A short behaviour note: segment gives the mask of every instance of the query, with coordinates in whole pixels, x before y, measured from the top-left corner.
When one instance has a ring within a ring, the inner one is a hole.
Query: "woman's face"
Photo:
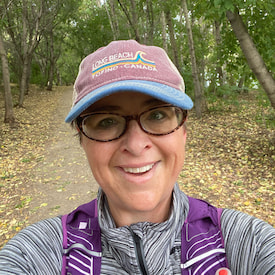
[[[96,180],[103,190],[107,197],[111,213],[117,225],[122,226],[144,221],[157,222],[161,222],[167,219],[169,214],[173,188],[184,162],[186,134],[183,126],[171,134],[160,136],[154,136],[146,134],[140,127],[136,121],[130,120],[126,133],[118,139],[108,142],[99,142],[91,140],[82,135],[82,146],[87,156],[90,167]],[[91,106],[86,112],[99,111],[105,110],[110,112],[112,110],[122,115],[133,115],[138,114],[150,108],[158,105],[162,102],[147,95],[135,92],[122,92],[102,99]]]

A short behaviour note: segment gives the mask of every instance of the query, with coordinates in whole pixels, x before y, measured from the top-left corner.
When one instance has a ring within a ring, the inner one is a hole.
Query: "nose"
[[[132,155],[139,156],[145,151],[151,148],[152,144],[150,136],[141,129],[140,126],[136,120],[132,120],[128,122],[128,126],[126,132],[121,139],[122,139],[122,149],[123,151],[131,153]]]

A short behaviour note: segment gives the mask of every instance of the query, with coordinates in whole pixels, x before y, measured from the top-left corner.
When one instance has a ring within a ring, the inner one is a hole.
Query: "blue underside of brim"
[[[189,110],[193,107],[193,103],[190,97],[183,92],[179,90],[163,84],[155,82],[138,80],[124,80],[108,84],[98,88],[85,96],[78,102],[73,106],[66,118],[64,122],[70,123],[76,118],[84,111],[97,101],[109,95],[124,91],[131,91],[138,92],[149,95],[163,101],[179,107],[183,109]]]

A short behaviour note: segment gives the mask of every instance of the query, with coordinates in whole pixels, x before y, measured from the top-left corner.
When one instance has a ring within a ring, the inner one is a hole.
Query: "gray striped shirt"
[[[228,263],[233,275],[275,275],[275,228],[260,220],[238,211],[226,209],[222,212],[221,223]],[[63,236],[62,231],[61,218],[57,217],[36,223],[24,229],[8,242],[0,252],[0,274],[60,274],[62,263],[62,240]],[[166,222],[159,224],[153,224],[148,222],[131,225],[131,229],[143,240],[145,256],[149,270],[149,274],[181,274],[180,268],[181,238],[181,228],[188,212],[188,197],[175,185],[173,204],[170,217]],[[101,274],[140,274],[135,254],[134,246],[129,227],[116,228],[108,210],[104,196],[99,191],[99,219],[102,232],[102,244],[103,254],[102,259]]]

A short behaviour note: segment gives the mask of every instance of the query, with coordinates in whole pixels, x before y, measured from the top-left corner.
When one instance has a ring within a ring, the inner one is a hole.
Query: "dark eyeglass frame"
[[[174,132],[180,128],[183,125],[187,118],[188,113],[187,110],[185,110],[173,105],[159,105],[154,107],[153,107],[144,111],[139,114],[135,115],[127,115],[129,116],[122,115],[118,113],[112,112],[104,112],[106,111],[98,112],[94,112],[81,115],[76,119],[76,125],[79,131],[84,135],[91,140],[97,141],[100,142],[108,142],[119,139],[120,137],[124,135],[128,128],[128,125],[131,120],[136,120],[141,130],[150,135],[157,136],[162,136],[170,134]],[[97,114],[107,114],[116,115],[121,117],[125,119],[125,127],[121,134],[118,137],[106,140],[101,140],[90,137],[84,132],[82,125],[83,120],[88,117],[92,115],[96,115]],[[165,108],[166,107],[173,107],[177,109],[178,111],[182,113],[182,120],[177,127],[170,131],[165,133],[152,133],[143,128],[143,127],[140,121],[140,117],[145,113],[149,112],[155,109],[161,108]]]

